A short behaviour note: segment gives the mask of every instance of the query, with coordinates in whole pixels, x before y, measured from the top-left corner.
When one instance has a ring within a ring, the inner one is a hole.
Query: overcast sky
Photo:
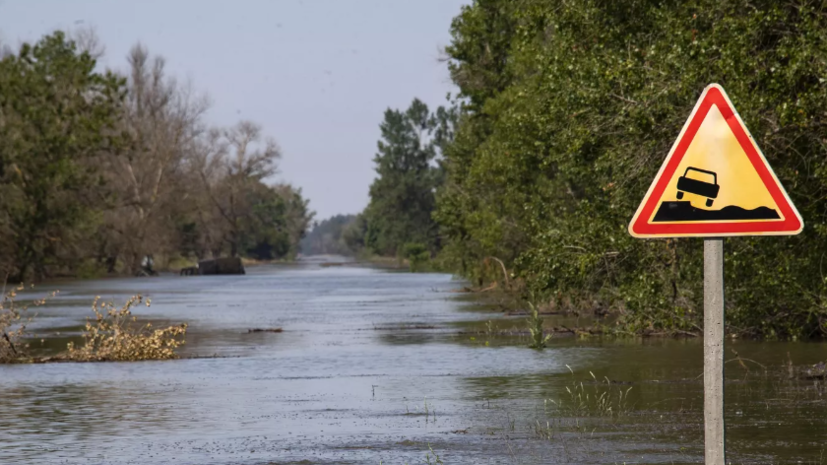
[[[441,48],[450,43],[449,22],[469,0],[141,0],[0,0],[0,40],[13,45],[34,40],[56,29],[70,29],[85,26],[94,26],[106,47],[105,66],[125,70],[127,51],[138,40],[168,60],[168,72],[183,80],[190,79],[196,89],[208,93],[212,102],[209,123],[228,126],[243,118],[262,123],[266,133],[275,138],[284,152],[278,179],[300,186],[319,220],[338,213],[358,213],[368,201],[368,188],[375,175],[372,161],[385,108],[405,108],[415,96],[434,107],[445,103],[446,93],[455,91],[444,64],[439,62]]]

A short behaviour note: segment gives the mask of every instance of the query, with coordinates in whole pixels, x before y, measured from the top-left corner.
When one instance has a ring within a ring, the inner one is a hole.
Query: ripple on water
[[[612,463],[698,463],[702,458],[702,418],[701,345],[693,340],[627,341],[556,339],[542,352],[529,350],[518,337],[459,334],[458,327],[484,330],[484,322],[492,318],[507,327],[523,324],[453,291],[464,285],[445,274],[409,274],[352,266],[305,265],[255,267],[245,276],[112,279],[60,283],[61,297],[39,311],[41,322],[33,327],[47,337],[57,328],[76,327],[84,321],[94,295],[121,301],[137,291],[152,298],[153,307],[136,309],[137,316],[155,321],[191,323],[185,354],[226,356],[161,362],[0,366],[0,463],[224,464],[301,463],[419,463],[432,449],[448,463]],[[728,365],[727,408],[729,456],[743,463],[794,461],[824,463],[827,428],[827,405],[813,383],[787,381]],[[799,364],[824,359],[824,345],[737,343],[740,355],[774,366],[781,365],[788,351]],[[591,409],[575,415],[567,388],[594,399],[605,391],[611,396],[626,390],[625,409],[620,417],[595,416]],[[283,333],[246,333],[249,328],[284,327]],[[568,410],[557,410],[550,401],[561,402]],[[598,382],[610,379],[609,389]]]

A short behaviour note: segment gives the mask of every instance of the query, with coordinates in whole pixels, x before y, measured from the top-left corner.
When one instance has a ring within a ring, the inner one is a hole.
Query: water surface
[[[0,463],[201,464],[414,464],[434,460],[431,449],[447,464],[620,463],[702,463],[702,348],[699,340],[614,340],[555,338],[544,352],[527,349],[525,337],[497,335],[497,329],[524,328],[521,317],[508,317],[459,291],[465,284],[445,274],[410,274],[353,266],[324,266],[314,262],[250,268],[245,276],[164,277],[140,279],[111,279],[53,283],[61,292],[57,299],[40,310],[34,330],[47,341],[63,343],[90,314],[89,307],[95,295],[120,303],[136,292],[152,298],[152,307],[135,309],[138,316],[161,322],[188,322],[190,327],[184,356],[218,356],[158,362],[21,365],[0,367]],[[827,359],[824,344],[736,342],[727,346],[749,361],[728,363],[726,401],[728,451],[733,463],[827,463],[827,394],[817,381],[788,380],[778,374],[788,358],[801,365]],[[248,329],[282,327],[283,333],[247,333]]]

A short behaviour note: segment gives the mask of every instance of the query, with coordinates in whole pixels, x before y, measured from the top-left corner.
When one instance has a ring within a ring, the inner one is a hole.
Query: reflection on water
[[[453,291],[463,286],[448,275],[394,273],[354,266],[324,267],[312,264],[253,267],[246,276],[119,279],[60,283],[60,298],[40,310],[36,332],[57,344],[56,328],[75,328],[85,319],[95,294],[121,302],[135,292],[151,297],[154,305],[134,312],[153,321],[191,323],[185,354],[220,356],[164,362],[64,364],[0,366],[0,463],[235,464],[290,463],[422,463],[430,446],[448,463],[697,463],[702,461],[702,348],[698,340],[594,340],[556,339],[542,352],[525,349],[525,338],[460,334],[460,329],[484,331],[489,318],[502,328],[522,326],[522,318],[502,316]],[[827,405],[823,387],[813,381],[791,381],[775,375],[789,355],[796,363],[812,363],[827,357],[824,344],[731,343],[743,357],[770,367],[770,375],[752,361],[746,369],[736,361],[728,363],[726,399],[729,455],[737,463],[827,462]],[[551,401],[571,407],[573,389],[595,398],[605,391],[613,396],[626,391],[622,412],[610,415],[568,414]],[[284,333],[246,333],[249,328],[283,327]]]

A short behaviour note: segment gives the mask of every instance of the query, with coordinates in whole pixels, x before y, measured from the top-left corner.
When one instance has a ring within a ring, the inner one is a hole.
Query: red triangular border
[[[792,235],[800,233],[803,228],[803,221],[740,118],[722,87],[716,84],[712,84],[705,89],[683,129],[677,141],[670,152],[629,226],[629,233],[636,237],[677,237],[684,236],[709,237],[763,235]],[[665,190],[712,105],[716,105],[780,210],[784,220],[740,222],[679,223],[651,224],[647,222],[659,204]]]

